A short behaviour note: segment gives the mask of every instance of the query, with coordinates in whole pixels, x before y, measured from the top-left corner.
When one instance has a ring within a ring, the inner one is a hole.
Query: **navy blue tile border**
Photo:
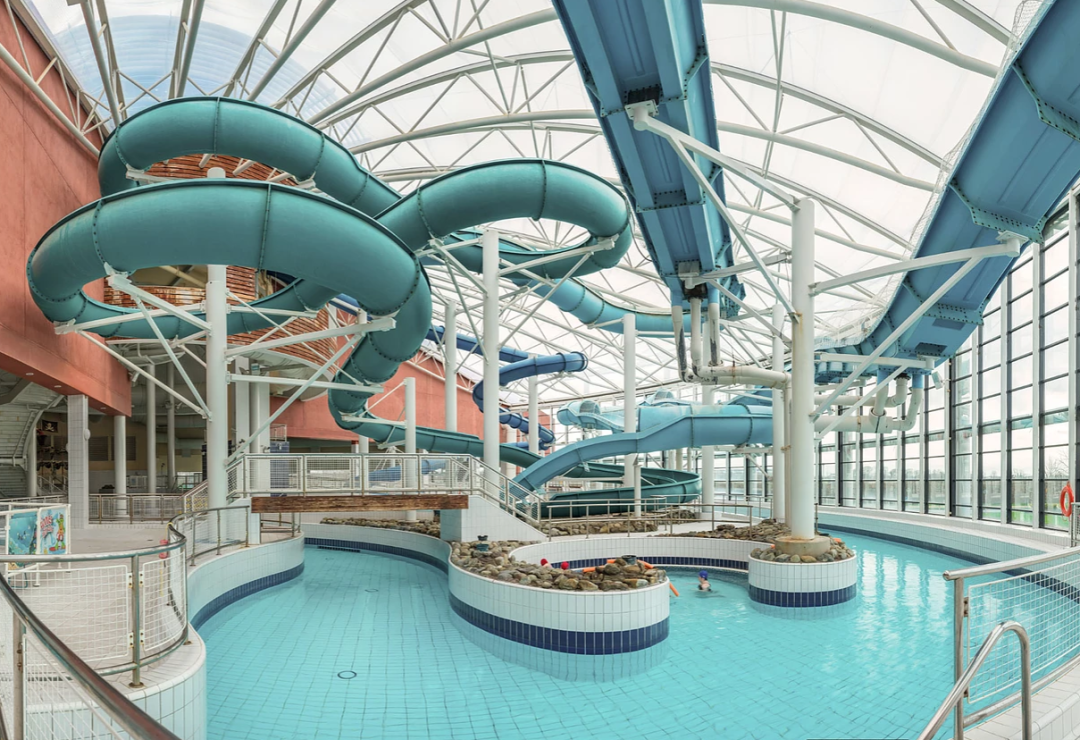
[[[243,598],[276,585],[280,585],[301,575],[304,569],[302,561],[299,565],[281,572],[262,577],[236,587],[216,597],[202,607],[196,615],[189,620],[190,625],[197,630],[211,617],[229,605]]]
[[[449,597],[452,610],[461,618],[486,632],[501,638],[542,649],[563,653],[582,655],[612,655],[642,650],[657,644],[667,638],[669,633],[669,624],[667,619],[653,625],[631,630],[598,633],[553,629],[519,622],[495,616],[467,604],[450,593]]]
[[[749,594],[752,601],[779,607],[810,607],[831,606],[851,600],[856,595],[856,585],[852,585],[841,589],[825,592],[781,592],[768,590],[749,584]]]
[[[363,551],[384,553],[416,560],[432,566],[440,570],[444,573],[448,573],[448,564],[445,560],[413,550],[394,546],[354,541],[314,537],[306,536],[304,544],[324,549],[359,552]]]
[[[668,619],[647,627],[627,631],[593,633],[547,628],[498,617],[467,604],[451,593],[449,597],[451,608],[459,617],[488,633],[504,639],[533,647],[564,653],[583,655],[611,655],[642,650],[662,642],[669,634]],[[446,560],[401,547],[363,542],[313,537],[305,537],[305,544],[319,548],[357,552],[367,551],[395,555],[419,561],[435,567],[444,572],[450,570]],[[606,558],[586,561],[574,561],[570,567],[577,568],[606,563]]]
[[[641,555],[637,558],[658,567],[667,566],[693,566],[710,567],[743,571],[748,571],[748,563],[744,561],[710,558],[654,555]],[[570,569],[579,569],[585,567],[595,567],[606,564],[608,558],[593,558],[592,559],[568,561]]]

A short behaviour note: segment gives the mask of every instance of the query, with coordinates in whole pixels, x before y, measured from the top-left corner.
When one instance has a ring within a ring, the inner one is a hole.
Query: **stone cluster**
[[[765,542],[770,543],[774,542],[776,537],[790,534],[790,528],[785,524],[779,523],[772,519],[765,519],[752,526],[738,526],[730,524],[722,524],[711,530],[685,533],[665,534],[659,536],[710,538]]]
[[[547,565],[543,566],[516,560],[510,553],[524,543],[513,541],[490,542],[488,552],[479,552],[476,548],[479,542],[452,543],[451,563],[472,573],[499,581],[544,589],[583,591],[624,591],[649,586],[666,580],[666,571],[656,568],[649,569],[640,564],[630,565],[621,557],[588,573],[570,570],[565,570]]]
[[[755,549],[751,553],[752,558],[770,562],[791,563],[817,563],[841,561],[853,557],[854,553],[840,540],[834,538],[828,551],[819,556],[778,554],[772,547]]]
[[[440,522],[431,520],[419,521],[393,520],[358,518],[346,518],[324,517],[320,523],[327,524],[339,524],[400,530],[432,536],[438,538],[440,534]]]
[[[644,533],[657,531],[658,525],[655,521],[647,520],[593,522],[589,523],[584,520],[568,519],[542,523],[540,529],[543,533],[551,537],[574,535],[619,533]]]

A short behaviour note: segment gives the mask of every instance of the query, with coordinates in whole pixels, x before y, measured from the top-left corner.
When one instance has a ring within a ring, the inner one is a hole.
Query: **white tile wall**
[[[433,537],[415,533],[374,527],[362,527],[350,525],[342,525],[303,523],[303,532],[305,536],[385,545],[407,549],[443,559],[448,559],[451,549],[449,544]]]
[[[597,538],[582,540],[560,540],[524,546],[513,552],[516,558],[538,564],[543,557],[554,563],[599,558],[614,558],[628,554],[632,554],[651,563],[650,558],[664,563],[664,558],[685,557],[705,558],[746,562],[752,549],[768,546],[763,543],[709,538],[629,536],[625,537]]]
[[[855,584],[857,575],[857,558],[850,558],[842,561],[830,563],[780,563],[750,559],[748,579],[750,585],[769,591],[793,593],[822,593],[840,590]]]
[[[540,541],[547,538],[542,533],[515,517],[503,511],[496,505],[479,496],[469,496],[469,508],[464,510],[446,510],[441,513],[440,518],[442,538],[449,541],[475,541],[479,535],[487,535],[492,540]]]
[[[188,615],[193,618],[208,603],[222,594],[257,579],[293,568],[303,562],[303,541],[300,537],[257,546],[232,550],[218,557],[204,556],[206,559],[189,572],[188,591]]]
[[[555,629],[586,632],[608,632],[629,630],[654,625],[669,617],[669,587],[667,582],[631,591],[607,592],[586,592],[547,590],[496,581],[473,574],[451,565],[449,575],[450,592],[465,603],[489,614],[522,623]]]
[[[818,507],[818,527],[826,531],[830,525],[844,526],[871,534],[877,533],[914,539],[929,542],[997,561],[1028,556],[1069,546],[1068,534],[1014,525],[1004,525],[954,517],[942,517],[904,512],[875,511],[870,513],[834,507]]]

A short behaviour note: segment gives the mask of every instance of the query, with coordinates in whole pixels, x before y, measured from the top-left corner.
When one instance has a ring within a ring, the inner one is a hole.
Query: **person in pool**
[[[699,574],[699,585],[698,587],[699,591],[711,591],[711,586],[708,579],[708,572],[704,570],[700,570],[698,576]]]

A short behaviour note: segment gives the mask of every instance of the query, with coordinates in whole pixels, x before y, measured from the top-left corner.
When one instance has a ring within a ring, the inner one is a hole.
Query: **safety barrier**
[[[188,565],[196,564],[198,556],[211,552],[219,555],[225,547],[238,546],[246,546],[257,541],[257,528],[261,528],[261,520],[251,515],[250,508],[246,506],[231,506],[183,513],[170,520],[168,525],[170,533],[180,537],[183,542],[183,553]],[[292,518],[289,525],[292,534],[296,529],[296,521]]]
[[[1034,690],[1044,687],[1080,664],[1080,547],[1060,551],[946,572],[944,576],[954,587],[954,675],[959,680],[972,663],[979,648],[1002,622],[1011,621],[1024,625],[1030,640],[1030,668]],[[983,668],[970,677],[966,701],[956,702],[954,739],[962,740],[963,730],[1013,705],[1021,699],[1022,656],[1018,643],[1007,643],[981,658]]]
[[[117,522],[166,522],[185,511],[185,495],[177,493],[130,493],[126,494],[106,493],[91,493],[89,497],[89,522],[94,523]]]
[[[541,516],[537,527],[551,537],[565,529],[573,527],[572,533],[586,536],[614,534],[629,534],[668,530],[668,534],[675,534],[677,525],[694,525],[697,530],[713,530],[723,524],[743,526],[757,524],[772,512],[758,504],[739,501],[717,501],[711,504],[695,501],[688,503],[671,503],[664,497],[642,497],[639,513],[634,513],[634,501],[625,499],[549,500],[540,505]]]
[[[420,453],[356,454],[244,454],[228,467],[228,495],[230,500],[255,495],[343,495],[448,494],[481,495],[505,511],[534,525],[540,521],[541,497],[521,486],[473,456]],[[184,496],[184,512],[204,511],[208,505],[207,488],[204,482]]]

